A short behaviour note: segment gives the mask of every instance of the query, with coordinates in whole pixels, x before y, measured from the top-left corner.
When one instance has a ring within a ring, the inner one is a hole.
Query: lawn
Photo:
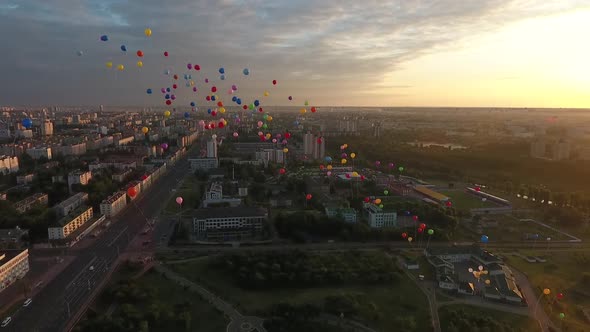
[[[456,189],[458,190],[439,191],[442,194],[447,196],[451,198],[452,203],[455,209],[464,211],[468,212],[472,209],[479,208],[484,208],[488,207],[490,208],[494,207],[498,207],[498,205],[492,202],[488,201],[484,202],[479,198],[475,196],[465,192],[460,189]]]
[[[570,238],[560,233],[532,222],[526,221],[521,221],[508,215],[487,215],[482,217],[482,221],[487,222],[496,222],[499,224],[493,227],[484,227],[481,229],[482,233],[488,236],[491,242],[512,241],[525,241],[530,242],[531,248],[535,247],[540,248],[546,247],[546,240],[548,237],[555,241],[558,240],[570,240]],[[524,240],[526,233],[531,234],[539,234],[538,240]],[[467,227],[474,229],[476,224],[471,222]],[[475,240],[479,240],[479,236],[476,236]]]
[[[185,209],[196,208],[197,203],[200,203],[201,197],[200,187],[201,183],[196,176],[191,175],[186,178],[185,179],[177,190],[172,196],[169,201],[164,211],[168,213],[176,214]],[[176,202],[177,197],[183,197],[182,210]]]
[[[396,284],[375,286],[365,285],[336,287],[275,289],[265,291],[247,290],[238,287],[227,273],[210,268],[205,261],[184,264],[170,265],[171,268],[188,278],[207,287],[213,292],[235,305],[241,313],[255,315],[267,312],[271,305],[283,302],[294,304],[311,303],[321,305],[327,296],[348,294],[358,296],[364,301],[363,305],[364,309],[360,311],[360,315],[365,323],[379,331],[396,331],[396,317],[413,317],[416,324],[415,331],[428,331],[430,327],[430,320],[426,298],[413,282],[408,278],[402,275],[401,279]]]
[[[585,319],[582,309],[590,309],[590,278],[587,267],[590,262],[590,253],[581,251],[569,252],[558,252],[534,251],[528,250],[520,253],[524,255],[535,256],[543,256],[547,258],[547,263],[529,263],[519,257],[513,256],[507,256],[506,261],[509,265],[526,274],[529,280],[535,287],[539,294],[543,288],[551,288],[551,293],[543,302],[546,311],[557,325],[561,324],[558,314],[562,312],[566,314],[566,318],[563,324],[571,326],[575,330],[590,331],[590,324]],[[564,297],[560,300],[555,299],[558,293],[563,293]]]
[[[459,311],[463,314],[461,319],[466,319],[473,326],[477,328],[481,331],[485,331],[483,326],[477,326],[476,322],[470,320],[468,317],[477,317],[477,319],[488,318],[506,327],[511,327],[515,330],[520,329],[523,331],[531,332],[540,330],[537,324],[533,319],[523,316],[494,310],[486,308],[480,308],[468,305],[447,305],[449,306],[444,306],[439,309],[439,315],[441,327],[443,331],[452,331],[449,327],[452,318],[451,312],[455,311]],[[488,331],[492,331],[488,325]],[[456,320],[454,324],[458,324]]]

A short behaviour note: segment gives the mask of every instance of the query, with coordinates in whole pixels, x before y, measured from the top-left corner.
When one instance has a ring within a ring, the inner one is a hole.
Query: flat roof
[[[424,186],[420,185],[414,187],[414,189],[420,193],[435,199],[439,201],[444,201],[449,200],[449,197],[440,193],[434,191]]]
[[[200,219],[225,218],[248,217],[267,216],[267,211],[264,209],[256,207],[230,207],[228,208],[214,208],[200,209],[194,210],[191,214],[193,218]]]

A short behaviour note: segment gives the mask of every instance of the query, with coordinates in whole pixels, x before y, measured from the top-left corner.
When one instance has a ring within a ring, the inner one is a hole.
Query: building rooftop
[[[8,250],[0,252],[0,267],[2,266],[18,255],[22,253],[25,250]],[[27,250],[29,249],[24,249]]]
[[[414,187],[414,189],[418,192],[431,198],[435,199],[439,201],[445,201],[449,200],[449,197],[447,196],[432,190],[424,186],[420,185]]]
[[[120,192],[116,192],[101,202],[101,204],[111,204],[122,196],[126,195],[126,193],[122,191],[118,191]]]
[[[267,216],[267,212],[265,209],[254,207],[231,207],[227,208],[215,208],[201,209],[195,210],[192,214],[193,218],[198,219],[226,218],[247,217],[254,217],[258,216],[262,217]]]
[[[91,207],[84,205],[77,208],[71,212],[66,216],[65,216],[54,223],[48,226],[50,227],[60,227],[64,226],[81,214],[89,209],[91,209]]]
[[[84,192],[80,192],[76,194],[63,201],[56,205],[56,207],[64,207],[73,204],[78,201],[81,200],[87,199],[88,198],[88,194]]]

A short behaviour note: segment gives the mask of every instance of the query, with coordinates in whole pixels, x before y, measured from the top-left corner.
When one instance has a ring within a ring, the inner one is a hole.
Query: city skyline
[[[0,103],[5,105],[86,104],[164,106],[159,96],[148,96],[145,89],[152,88],[156,93],[171,81],[163,72],[166,68],[183,75],[186,63],[197,63],[204,69],[199,73],[192,71],[197,83],[206,77],[217,82],[221,88],[237,83],[239,95],[249,100],[271,91],[264,105],[301,105],[308,99],[312,105],[349,106],[560,107],[590,108],[590,96],[584,89],[590,82],[589,68],[585,63],[590,47],[579,40],[580,31],[590,30],[590,5],[582,1],[480,1],[467,4],[450,1],[349,2],[327,1],[316,4],[309,2],[273,2],[213,1],[201,3],[182,1],[163,7],[158,2],[90,1],[74,5],[65,0],[50,4],[37,0],[0,4],[0,27],[11,32],[0,37],[2,44],[12,46],[5,49],[0,67],[0,88],[3,92]],[[178,96],[176,107],[188,106],[190,100],[202,105],[205,91],[194,95],[184,90]],[[126,71],[107,70],[104,64],[108,61],[125,64]],[[145,52],[143,68],[137,68],[135,52],[140,49]],[[218,67],[225,67],[227,79],[219,82]],[[148,39],[142,33],[148,26],[154,34]],[[123,43],[129,48],[126,55],[118,49]],[[109,36],[109,42],[100,42],[99,37],[104,34]],[[243,68],[250,68],[251,74],[246,77],[241,73]],[[161,54],[165,51],[171,52],[167,59]],[[270,83],[273,79],[279,80],[275,87]]]

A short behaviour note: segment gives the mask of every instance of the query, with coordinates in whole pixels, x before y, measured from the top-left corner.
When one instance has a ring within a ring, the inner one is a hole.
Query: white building
[[[25,276],[29,270],[29,258],[28,249],[23,250],[14,255],[7,253],[0,253],[0,292],[7,288],[11,284]]]
[[[218,163],[218,159],[216,158],[198,158],[194,159],[188,159],[192,171],[199,170],[207,170],[217,168],[219,164]]]
[[[370,227],[374,228],[393,227],[397,227],[397,212],[386,212],[382,209],[377,206],[373,204],[365,204],[364,208]]]
[[[217,158],[218,156],[218,149],[216,139],[212,139],[208,141],[207,142],[207,158]]]
[[[90,180],[91,178],[92,180],[92,173],[89,171],[83,172],[79,170],[71,172],[68,175],[68,186],[71,193],[72,189],[72,185],[76,184],[87,185]]]
[[[68,215],[88,201],[88,193],[80,192],[70,197],[62,202],[58,204],[54,207],[59,217],[63,217]]]
[[[2,155],[0,157],[0,173],[5,174],[15,173],[19,171],[19,164],[18,157],[13,157]]]
[[[67,216],[58,221],[59,226],[53,227],[48,228],[48,239],[51,240],[64,239],[89,220],[93,217],[93,207],[81,207],[75,211],[72,211],[71,216]]]
[[[224,198],[223,194],[223,190],[222,183],[218,182],[213,182],[209,190],[205,194],[205,198],[202,203],[205,209],[211,205],[222,204],[226,204],[232,207],[238,207],[241,203],[241,199],[237,198],[227,198],[229,197]]]
[[[222,208],[202,209],[196,210],[193,219],[193,230],[196,235],[213,241],[237,240],[254,237],[261,234],[265,223],[268,217],[266,210],[254,207],[237,207],[235,208]]]
[[[50,160],[52,159],[52,149],[49,147],[39,147],[37,148],[27,148],[26,152],[31,158],[36,160],[41,158],[44,157]]]
[[[133,142],[134,142],[135,138],[134,136],[131,136],[127,137],[121,138],[117,140],[114,140],[115,146],[124,146],[129,144]]]
[[[124,209],[127,204],[126,193],[121,191],[115,193],[106,199],[101,202],[100,206],[100,210],[101,214],[104,214],[108,218],[113,217],[123,209]]]

